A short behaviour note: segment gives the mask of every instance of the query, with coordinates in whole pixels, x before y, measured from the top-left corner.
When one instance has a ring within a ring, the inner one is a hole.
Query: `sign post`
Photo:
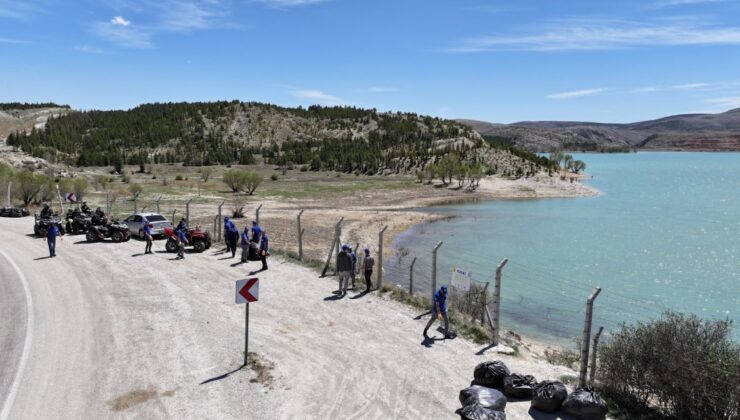
[[[248,279],[240,280],[236,281],[236,304],[240,304],[242,303],[246,304],[245,313],[245,338],[244,361],[244,366],[246,366],[248,362],[248,341],[249,319],[249,303],[258,301],[259,283],[258,278],[250,278]]]

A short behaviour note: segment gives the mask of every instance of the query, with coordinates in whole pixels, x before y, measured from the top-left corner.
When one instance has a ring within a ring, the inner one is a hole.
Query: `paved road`
[[[2,299],[0,310],[0,359],[0,420],[6,420],[14,401],[18,383],[26,363],[28,350],[32,342],[32,334],[27,335],[30,319],[32,325],[32,313],[28,312],[32,309],[32,305],[25,290],[26,284],[25,278],[16,268],[15,262],[10,259],[4,252],[0,251],[0,295]]]

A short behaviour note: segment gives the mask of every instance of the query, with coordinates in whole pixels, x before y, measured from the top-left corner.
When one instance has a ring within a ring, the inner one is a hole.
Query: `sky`
[[[267,102],[286,106],[341,105],[506,123],[527,120],[570,120],[608,122],[632,122],[683,113],[718,112],[740,107],[740,0],[521,0],[515,1],[449,0],[0,0],[0,101],[59,102],[80,109],[126,109],[150,102],[233,100]]]

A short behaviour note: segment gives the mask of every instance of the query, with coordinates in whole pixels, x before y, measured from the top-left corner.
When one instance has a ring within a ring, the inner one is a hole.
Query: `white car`
[[[171,222],[167,220],[167,218],[160,214],[156,213],[138,213],[128,217],[124,221],[129,228],[131,235],[137,235],[140,239],[144,239],[144,224],[147,220],[151,225],[152,236],[164,236],[164,228],[173,226]]]

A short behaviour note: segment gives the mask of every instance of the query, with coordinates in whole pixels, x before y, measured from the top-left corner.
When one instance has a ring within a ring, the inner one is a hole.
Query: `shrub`
[[[278,175],[276,174],[272,174],[270,178],[273,181],[277,181],[278,179]]]
[[[255,172],[233,169],[225,172],[223,177],[223,181],[234,193],[243,191],[252,196],[254,192],[261,183],[263,178]]]
[[[184,179],[182,174],[177,174],[175,178],[176,181],[182,181]]]
[[[302,165],[300,168],[300,172],[307,172],[309,168],[308,167],[307,165]]]
[[[644,412],[645,408],[654,403],[664,415],[685,419],[737,419],[740,387],[740,345],[730,339],[732,322],[728,320],[704,321],[696,316],[667,312],[655,321],[633,325],[623,325],[600,350],[600,367],[599,376],[609,395],[620,401],[632,401],[632,407],[620,407],[633,413]]]
[[[132,195],[136,195],[141,193],[143,191],[143,187],[139,184],[138,183],[134,183],[129,185],[129,191]]]

